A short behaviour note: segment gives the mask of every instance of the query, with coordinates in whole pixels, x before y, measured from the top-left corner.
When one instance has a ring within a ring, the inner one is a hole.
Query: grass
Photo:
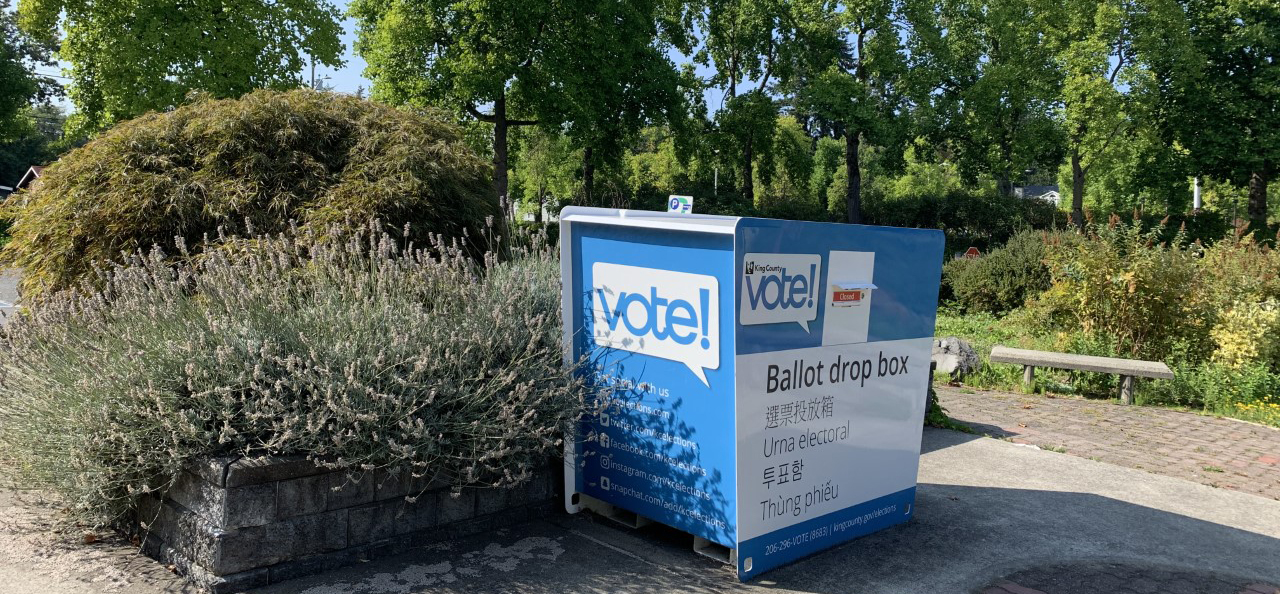
[[[1022,366],[1006,364],[990,364],[989,355],[992,347],[998,345],[1039,350],[1056,350],[1051,337],[1031,335],[1018,325],[1016,319],[1002,318],[986,313],[964,315],[943,307],[938,313],[935,334],[939,336],[957,336],[967,341],[977,352],[980,362],[978,371],[964,378],[964,383],[966,387],[1022,393],[1027,389],[1022,385]],[[1037,368],[1034,381],[1029,392],[1034,393],[1039,392],[1063,394],[1078,394],[1079,390],[1074,385],[1078,373],[1067,371]],[[937,374],[935,380],[946,384],[951,380],[945,374]]]

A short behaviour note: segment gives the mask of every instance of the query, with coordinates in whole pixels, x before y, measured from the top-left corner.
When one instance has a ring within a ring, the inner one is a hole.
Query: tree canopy
[[[145,0],[19,0],[18,9],[22,29],[36,39],[57,44],[56,58],[71,64],[69,94],[77,109],[71,118],[72,129],[91,133],[152,110],[169,109],[181,104],[189,91],[197,90],[218,98],[234,98],[258,88],[284,89],[300,86],[302,69],[308,58],[333,67],[341,64],[340,11],[325,0],[280,0],[266,3],[256,0],[183,1]]]
[[[1280,4],[1250,0],[467,0],[352,0],[348,7],[374,100],[408,108],[443,107],[462,127],[465,140],[493,161],[491,193],[515,211],[542,212],[532,202],[658,207],[666,193],[696,194],[699,210],[879,222],[887,190],[902,180],[952,179],[995,202],[1057,186],[1074,224],[1083,225],[1088,211],[1187,214],[1193,177],[1214,188],[1211,210],[1227,203],[1220,196],[1239,196],[1229,209],[1262,230],[1275,218],[1273,179],[1280,154]],[[73,0],[20,0],[20,25],[28,40],[6,46],[0,66],[18,74],[0,101],[0,116],[26,109],[33,96],[31,64],[48,63],[50,46],[71,65],[72,129],[92,131],[150,110],[172,109],[191,91],[232,98],[253,89],[298,86],[305,60],[334,64],[340,55],[338,12],[324,0],[289,0],[269,5],[187,0],[177,4]]]

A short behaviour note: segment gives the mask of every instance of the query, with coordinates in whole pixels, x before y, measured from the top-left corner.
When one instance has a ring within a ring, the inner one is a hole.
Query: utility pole
[[[713,195],[718,196],[718,157],[719,149],[715,149],[714,152],[716,156],[715,159],[714,173],[713,184]]]
[[[1197,213],[1201,210],[1202,206],[1201,189],[1200,180],[1198,176],[1194,177],[1193,200],[1193,212]]]

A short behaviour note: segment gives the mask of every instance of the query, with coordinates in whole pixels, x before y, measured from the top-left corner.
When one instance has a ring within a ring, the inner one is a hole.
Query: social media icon
[[[611,448],[610,441],[610,436],[606,433],[600,433],[600,444],[602,448]]]
[[[600,479],[600,488],[605,491],[611,490],[611,482],[609,477],[602,476]]]

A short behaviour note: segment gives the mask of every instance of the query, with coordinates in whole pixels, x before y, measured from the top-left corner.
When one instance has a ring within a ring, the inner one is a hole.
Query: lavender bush
[[[102,271],[102,289],[91,293],[59,292],[0,331],[0,449],[10,457],[20,484],[59,492],[77,520],[106,525],[126,518],[140,494],[164,489],[186,462],[207,455],[303,454],[332,467],[363,471],[381,467],[410,468],[415,476],[463,485],[505,485],[519,482],[560,446],[560,437],[583,405],[582,385],[561,362],[558,261],[548,249],[526,249],[501,262],[491,254],[476,262],[459,246],[435,239],[429,249],[403,248],[375,226],[356,232],[332,230],[325,238],[302,231],[235,242],[194,257],[179,251],[178,264],[157,250]]]

